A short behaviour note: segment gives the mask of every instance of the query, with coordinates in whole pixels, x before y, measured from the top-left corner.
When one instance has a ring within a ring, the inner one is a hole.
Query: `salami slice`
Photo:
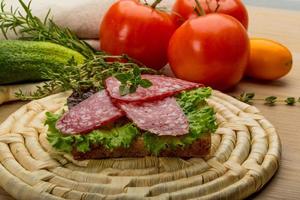
[[[152,86],[148,88],[139,87],[135,93],[124,95],[126,96],[121,96],[119,92],[119,87],[121,83],[117,79],[113,77],[106,79],[106,87],[109,94],[112,98],[122,101],[129,102],[134,102],[138,101],[141,102],[161,99],[175,94],[185,90],[188,90],[203,86],[203,85],[178,79],[164,76],[156,75],[142,75],[142,79],[147,79],[152,82]]]
[[[174,136],[184,135],[188,133],[189,129],[188,121],[182,110],[176,101],[174,97],[168,97],[161,100],[157,100],[152,102],[136,103],[137,102],[131,103],[120,102],[118,103],[121,109],[126,113],[127,117],[133,121],[139,128],[161,136],[165,135]]]
[[[111,99],[106,90],[101,91],[96,93],[87,99],[83,101],[71,109],[57,122],[56,127],[58,129],[65,134],[82,134],[87,133],[119,118],[125,114],[119,109],[112,104]]]

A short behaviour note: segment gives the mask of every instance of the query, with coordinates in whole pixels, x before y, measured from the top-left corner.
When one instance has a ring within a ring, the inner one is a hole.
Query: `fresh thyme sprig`
[[[237,97],[236,98],[241,101],[245,103],[252,104],[255,102],[253,101],[263,101],[265,105],[271,106],[275,106],[277,103],[281,103],[291,106],[297,105],[295,104],[300,103],[300,96],[297,100],[295,97],[290,97],[279,99],[278,97],[274,96],[269,96],[265,98],[255,98],[255,93],[249,93],[243,92]]]
[[[50,9],[48,12],[44,20],[43,21],[38,18],[32,14],[30,6],[31,1],[26,5],[22,0],[18,0],[24,13],[24,14],[17,8],[10,7],[9,12],[6,8],[6,5],[3,0],[2,0],[0,7],[0,25],[3,35],[7,38],[8,31],[12,31],[22,39],[24,40],[45,41],[50,41],[53,43],[59,44],[79,52],[88,58],[92,58],[95,52],[91,46],[85,42],[78,39],[78,37],[71,31],[67,28],[62,28],[57,25],[49,18],[50,14]]]
[[[49,95],[53,94],[54,92],[61,91],[72,90],[78,93],[87,89],[92,89],[99,90],[104,87],[104,82],[107,78],[111,76],[115,76],[121,83],[123,83],[120,87],[120,93],[123,95],[130,93],[135,92],[138,86],[145,87],[149,87],[152,85],[150,81],[141,78],[141,73],[156,73],[156,71],[145,67],[141,67],[137,64],[128,62],[109,62],[105,61],[110,57],[107,55],[103,57],[103,56],[97,55],[99,56],[94,56],[94,60],[87,60],[84,64],[78,65],[71,60],[68,66],[63,66],[58,69],[48,69],[42,72],[43,74],[43,78],[49,80],[45,85],[38,87],[37,91],[30,94],[26,94],[20,91],[15,95],[22,100],[30,100],[42,98]],[[126,56],[119,56],[121,58],[125,60]],[[116,59],[116,56],[111,56],[111,58]]]

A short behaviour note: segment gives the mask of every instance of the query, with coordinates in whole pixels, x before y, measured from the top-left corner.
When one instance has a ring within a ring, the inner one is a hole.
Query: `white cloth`
[[[32,0],[31,6],[33,14],[37,16],[43,20],[50,8],[51,10],[51,16],[54,21],[59,25],[63,27],[68,27],[77,34],[79,38],[86,39],[97,39],[98,37],[100,24],[105,13],[108,9],[116,0]],[[18,0],[3,0],[7,6],[8,10],[11,5],[15,8],[20,7]],[[170,8],[174,0],[163,0],[160,6],[165,6]],[[16,37],[13,33],[10,33],[8,37],[12,39]],[[0,39],[4,38],[1,32],[0,34]],[[25,4],[29,2],[29,0],[24,0]],[[152,2],[154,0],[148,0],[148,2]]]

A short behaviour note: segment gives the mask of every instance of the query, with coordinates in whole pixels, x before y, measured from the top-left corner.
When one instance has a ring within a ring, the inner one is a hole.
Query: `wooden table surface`
[[[253,37],[263,37],[275,40],[281,42],[290,48],[293,54],[294,60],[294,66],[292,72],[287,76],[281,80],[269,83],[261,83],[248,81],[244,81],[230,94],[239,94],[243,91],[254,92],[259,96],[265,97],[269,95],[284,96],[295,96],[300,97],[300,12],[275,9],[270,9],[258,7],[249,7],[250,21],[250,35]],[[254,103],[262,112],[276,127],[281,138],[283,146],[283,151],[281,165],[279,171],[269,183],[258,193],[253,195],[250,199],[269,200],[278,199],[300,199],[300,111],[300,105],[292,107],[283,105],[279,105],[274,107],[270,107],[266,106],[261,103]],[[19,102],[0,106],[0,123],[11,113],[25,103]],[[4,190],[0,188],[0,200],[10,200],[12,199]]]

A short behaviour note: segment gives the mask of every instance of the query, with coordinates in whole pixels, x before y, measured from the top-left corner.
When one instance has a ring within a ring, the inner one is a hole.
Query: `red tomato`
[[[218,14],[219,13],[227,14],[235,18],[243,24],[246,29],[248,28],[248,13],[245,6],[244,5],[240,0],[199,0],[199,1],[206,13],[206,14],[210,13],[214,13],[216,9]],[[184,19],[185,20],[192,18],[196,18],[197,14],[195,13],[194,9],[196,6],[195,0],[176,0],[176,1],[173,7],[173,12],[174,10],[175,16],[177,14],[181,15]],[[217,10],[217,8],[218,2],[219,4],[219,8]]]
[[[138,60],[147,66],[156,69],[160,69],[167,64],[167,51],[169,40],[176,29],[176,25],[171,15],[165,12],[153,9],[149,6],[142,4],[135,0],[124,0],[114,3],[109,9],[104,18],[100,28],[100,33],[101,49],[111,54],[115,55],[126,54],[133,58]]]
[[[217,89],[226,90],[234,86],[242,79],[247,63],[249,55],[249,39],[245,28],[235,19],[229,15],[219,14],[211,14],[186,21],[181,27],[176,30],[171,39],[169,44],[168,53],[169,62],[172,70],[177,77],[185,80],[202,83]]]

